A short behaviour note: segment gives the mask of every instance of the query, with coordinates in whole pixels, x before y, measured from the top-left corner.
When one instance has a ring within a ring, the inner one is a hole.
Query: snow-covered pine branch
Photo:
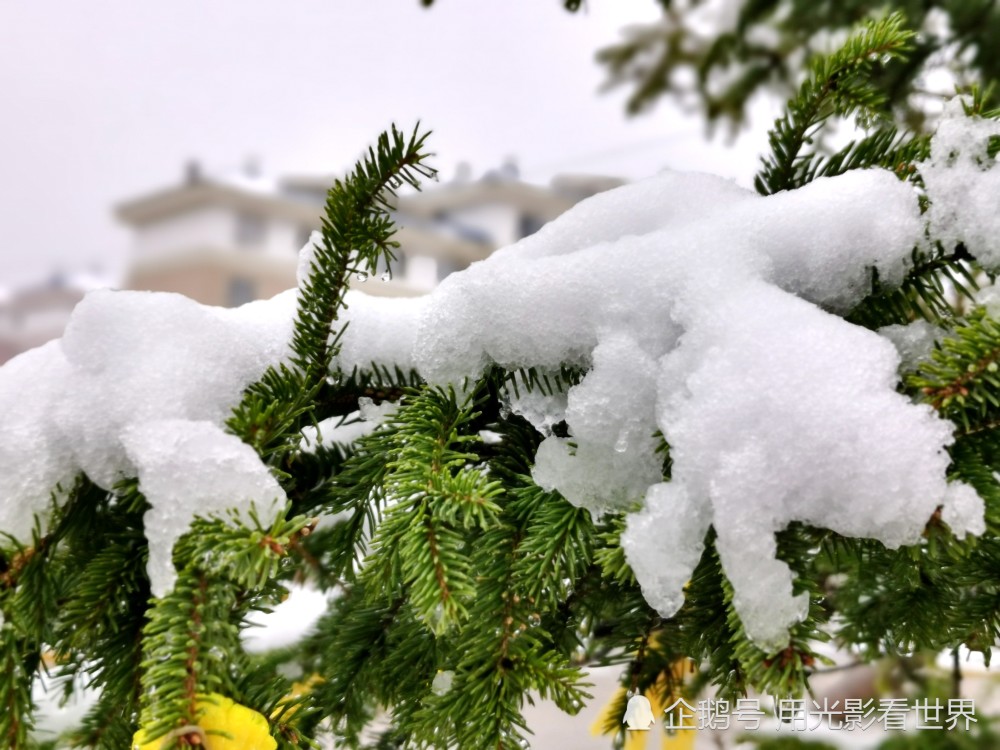
[[[346,328],[334,366],[346,371],[378,364],[417,370],[428,383],[460,385],[477,379],[493,364],[509,370],[576,365],[588,374],[565,395],[525,394],[509,403],[547,435],[536,457],[534,480],[595,513],[644,505],[628,524],[624,546],[648,597],[666,617],[676,610],[711,523],[749,631],[765,646],[780,645],[803,605],[792,598],[789,571],[774,559],[773,533],[795,520],[897,545],[915,541],[938,504],[956,533],[982,531],[982,506],[966,486],[945,483],[952,426],[897,392],[899,357],[889,340],[839,319],[867,295],[873,267],[884,285],[898,284],[908,270],[912,250],[932,239],[963,241],[988,267],[995,257],[997,172],[982,164],[987,138],[1000,130],[988,121],[965,118],[957,104],[941,127],[931,162],[922,167],[932,209],[922,218],[914,188],[885,170],[855,171],[765,198],[713,176],[670,172],[587,199],[536,234],[451,277],[426,298],[390,299],[347,294]],[[21,356],[1,370],[5,420],[2,528],[24,541],[57,484],[67,488],[81,471],[106,490],[134,475],[155,509],[164,502],[176,524],[150,522],[150,536],[177,538],[195,512],[217,512],[238,499],[268,506],[283,495],[275,483],[250,492],[244,446],[220,427],[249,384],[287,355],[295,293],[232,310],[206,308],[174,294],[97,291],[76,309],[63,339]],[[667,440],[674,464],[672,482],[662,484],[654,434],[659,429]],[[159,475],[183,478],[205,492],[157,491]],[[571,438],[552,436],[551,426],[564,420]]]
[[[799,658],[797,628],[820,635],[809,586],[779,554],[780,539],[806,526],[834,538],[876,540],[889,549],[921,543],[929,528],[950,527],[950,542],[987,532],[1000,499],[994,464],[969,440],[992,439],[1000,417],[993,377],[1000,330],[981,309],[964,322],[931,305],[928,321],[878,332],[879,300],[893,309],[881,326],[921,307],[921,293],[893,308],[893,290],[938,284],[938,270],[974,261],[988,271],[1000,271],[1000,175],[995,158],[1000,124],[951,103],[924,160],[898,169],[854,169],[764,197],[712,176],[669,172],[587,199],[539,232],[450,277],[423,299],[383,299],[345,291],[346,270],[371,265],[392,246],[384,197],[413,156],[399,134],[330,194],[328,225],[302,251],[298,290],[233,310],[204,307],[175,294],[94,291],[78,306],[63,337],[0,367],[0,529],[9,537],[0,577],[1,657],[39,651],[50,638],[69,660],[68,672],[97,670],[119,733],[135,728],[140,688],[145,737],[187,737],[206,695],[220,693],[273,717],[290,685],[272,669],[263,693],[235,637],[247,611],[266,607],[295,568],[293,552],[319,581],[333,575],[342,594],[302,657],[326,679],[271,729],[288,748],[302,745],[322,715],[355,740],[370,701],[397,706],[396,726],[415,741],[444,746],[515,746],[524,732],[519,708],[532,688],[573,712],[584,696],[572,649],[602,639],[589,613],[608,611],[621,625],[608,641],[632,662],[632,686],[652,686],[676,658],[729,649],[712,678],[737,692],[751,684],[800,690],[796,676],[768,674],[770,654],[793,642],[784,664]],[[142,633],[142,659],[121,667],[110,653],[91,653],[31,587],[45,584],[46,565],[58,570],[73,611],[97,601],[92,637],[118,631],[106,618],[130,618],[125,633]],[[18,674],[0,677],[0,696],[14,706],[0,727],[21,737],[30,711]],[[354,404],[375,429],[333,448],[324,442]],[[933,645],[977,632],[955,607],[936,614]],[[119,580],[152,599],[144,612],[126,611],[104,588]],[[387,383],[397,410],[371,402],[371,382]],[[455,676],[451,690],[432,690],[439,669]],[[819,553],[806,533],[797,563]],[[867,327],[848,321],[864,307]],[[865,146],[891,149],[892,138]]]

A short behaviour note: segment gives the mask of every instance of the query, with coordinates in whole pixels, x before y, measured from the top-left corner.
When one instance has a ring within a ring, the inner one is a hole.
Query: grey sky
[[[666,166],[713,171],[746,178],[754,164],[749,152],[725,153],[721,143],[701,144],[701,124],[664,105],[651,116],[626,120],[620,94],[596,95],[603,75],[593,59],[596,49],[616,39],[621,26],[658,17],[655,0],[590,0],[588,12],[572,15],[562,12],[559,0],[442,0],[429,12],[415,0],[99,0],[32,3],[0,0],[0,287],[27,282],[58,268],[74,271],[99,262],[110,273],[120,268],[128,238],[110,216],[113,203],[178,181],[184,161],[198,157],[210,170],[231,169],[253,154],[270,173],[325,173],[347,169],[372,139],[392,121],[409,128],[418,118],[435,131],[431,143],[445,178],[462,159],[471,162],[475,175],[514,155],[527,179],[545,179],[558,171],[586,171],[640,177]]]

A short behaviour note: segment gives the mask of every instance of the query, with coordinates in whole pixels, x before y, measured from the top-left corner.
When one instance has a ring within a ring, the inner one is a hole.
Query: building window
[[[241,277],[234,277],[229,280],[226,298],[226,304],[230,307],[237,307],[257,299],[256,284],[252,280]]]
[[[519,238],[528,237],[538,231],[545,223],[545,221],[535,216],[528,214],[521,214],[519,221]]]
[[[255,214],[241,213],[237,215],[236,224],[236,243],[241,246],[250,247],[258,247],[264,244],[267,230],[267,226],[265,218]]]

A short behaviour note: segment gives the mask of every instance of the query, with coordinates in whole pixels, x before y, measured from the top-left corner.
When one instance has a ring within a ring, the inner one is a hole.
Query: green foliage
[[[379,265],[394,260],[394,224],[389,213],[389,202],[401,185],[417,186],[420,178],[433,178],[436,172],[425,164],[429,155],[424,151],[427,135],[415,128],[409,139],[393,126],[390,133],[382,133],[376,145],[344,181],[338,180],[329,193],[322,225],[321,242],[314,246],[308,274],[300,288],[292,343],[291,367],[284,364],[269,369],[259,382],[250,387],[227,426],[243,439],[288,480],[293,477],[284,464],[293,457],[301,427],[339,413],[335,404],[343,402],[345,382],[330,384],[328,369],[338,350],[339,334],[332,336],[352,274],[373,275]]]
[[[173,548],[178,582],[167,596],[152,600],[146,574],[145,501],[134,478],[105,493],[83,478],[62,497],[29,545],[4,542],[0,562],[0,738],[15,750],[31,747],[31,687],[47,655],[70,692],[77,679],[102,693],[71,740],[80,748],[126,747],[140,725],[167,748],[189,745],[184,729],[198,723],[198,695],[219,692],[265,716],[281,750],[306,747],[327,730],[345,747],[521,748],[526,740],[524,703],[541,697],[574,714],[588,698],[585,665],[619,665],[628,690],[692,697],[710,683],[722,698],[735,699],[755,690],[778,696],[802,695],[822,663],[819,645],[830,640],[860,660],[966,646],[987,655],[1000,633],[1000,469],[999,324],[978,307],[965,312],[978,282],[976,261],[963,246],[914,248],[912,268],[900,288],[889,288],[873,272],[870,295],[846,318],[869,329],[926,317],[947,333],[932,355],[903,376],[899,390],[957,424],[950,477],[972,484],[986,503],[986,535],[957,540],[937,515],[929,521],[921,543],[897,550],[796,524],[777,534],[778,556],[795,574],[795,593],[809,597],[808,616],[794,627],[787,647],[769,654],[752,643],[743,629],[710,531],[680,612],[666,619],[646,604],[621,545],[625,512],[595,516],[532,482],[532,462],[543,435],[508,407],[511,396],[527,391],[563,394],[586,374],[577,366],[509,371],[496,366],[474,381],[445,387],[425,385],[415,373],[377,366],[343,372],[336,365],[348,279],[392,260],[395,245],[389,208],[394,189],[432,175],[419,131],[406,138],[394,128],[328,196],[322,236],[299,294],[291,358],[250,386],[226,426],[259,453],[289,497],[289,506],[267,525],[254,514],[199,518]],[[920,190],[919,161],[927,155],[927,138],[898,131],[882,113],[890,99],[878,82],[920,48],[898,15],[866,25],[835,54],[816,61],[773,132],[757,186],[763,194],[800,187],[819,177],[877,165],[890,167]],[[310,582],[331,594],[331,607],[305,642],[265,657],[246,654],[240,636],[252,614],[275,606],[292,580]],[[356,419],[359,397],[394,405],[390,416],[353,443],[302,447],[303,428]],[[864,137],[834,154],[823,154],[817,133],[830,119],[854,116],[866,130]],[[372,741],[364,732],[382,710],[392,724]],[[621,742],[624,693],[606,727]],[[656,434],[665,481],[671,477],[670,445]],[[963,743],[993,736],[985,723]],[[941,688],[925,680],[916,687],[926,695]],[[986,99],[979,94],[969,107],[982,114]]]
[[[468,541],[473,532],[496,525],[499,508],[495,501],[502,488],[475,465],[479,457],[468,449],[480,439],[475,435],[463,434],[478,415],[471,397],[458,400],[454,390],[426,389],[406,399],[395,417],[397,448],[389,453],[393,456],[382,481],[383,493],[397,500],[383,513],[365,569],[368,581],[388,590],[404,588],[417,615],[434,633],[442,634],[467,617],[469,601],[474,597],[473,570]]]
[[[886,101],[886,95],[871,85],[873,67],[902,59],[912,48],[913,33],[904,29],[902,15],[892,15],[867,27],[863,32],[851,36],[842,48],[830,56],[815,59],[798,93],[789,103],[784,115],[777,120],[769,135],[771,151],[755,181],[756,190],[764,195],[797,188],[821,175],[840,173],[847,167],[861,168],[877,165],[896,167],[905,154],[912,157],[921,155],[922,147],[904,138],[901,143],[894,131],[878,132],[824,160],[814,153],[802,153],[803,147],[814,140],[820,127],[834,117],[855,117],[860,126],[868,127],[884,118],[881,111]]]
[[[1000,379],[998,375],[1000,352],[1000,323],[987,316],[984,310],[978,309],[965,321],[953,329],[951,336],[944,340],[931,361],[925,363],[907,382],[911,387],[919,390],[930,404],[944,416],[959,425],[963,434],[991,429],[1000,421],[1000,399],[997,395]]]
[[[727,121],[735,125],[745,121],[749,99],[762,90],[787,95],[799,82],[803,68],[825,52],[828,41],[865,20],[896,11],[907,29],[927,30],[913,39],[911,51],[902,64],[874,70],[870,87],[881,99],[878,108],[915,132],[923,131],[927,113],[919,95],[923,71],[945,58],[960,85],[1000,80],[1000,59],[991,52],[1000,46],[1000,8],[990,0],[850,0],[842,2],[815,2],[811,0],[756,0],[741,3],[731,0],[716,5],[718,18],[706,13],[706,4],[695,0],[659,0],[664,17],[656,23],[631,27],[624,32],[624,40],[599,51],[598,58],[608,71],[608,84],[630,88],[627,109],[633,114],[649,110],[661,98],[671,95],[687,106],[696,105],[708,122]],[[932,31],[944,17],[948,25],[940,34]],[[996,106],[995,91],[989,106]],[[714,33],[704,31],[715,23]]]

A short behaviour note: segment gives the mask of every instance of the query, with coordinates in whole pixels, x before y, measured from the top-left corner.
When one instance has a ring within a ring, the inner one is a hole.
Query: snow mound
[[[931,330],[870,332],[840,318],[870,291],[873,272],[886,285],[900,284],[910,266],[913,248],[926,246],[928,219],[921,216],[915,189],[886,170],[872,169],[820,179],[799,190],[762,198],[716,177],[668,173],[587,199],[534,235],[447,279],[425,301],[406,310],[374,300],[353,307],[338,366],[363,367],[372,359],[412,363],[432,383],[459,383],[495,364],[506,368],[580,366],[587,375],[563,397],[521,393],[506,405],[546,434],[535,458],[534,481],[595,513],[641,505],[629,518],[622,543],[646,597],[665,617],[683,604],[683,588],[701,555],[706,530],[714,524],[720,558],[735,590],[735,605],[751,638],[770,650],[787,644],[788,628],[806,615],[806,597],[793,595],[793,574],[776,556],[775,533],[799,521],[896,546],[916,542],[938,506],[957,535],[982,532],[983,503],[970,488],[945,480],[953,425],[896,392],[900,355],[888,338],[900,344],[908,360],[928,349]],[[998,194],[980,186],[996,174],[977,167],[952,180],[956,165],[932,163],[930,229],[972,242],[966,222],[994,223],[1000,211],[968,202],[967,197]],[[662,482],[662,457],[655,452],[658,430],[671,447],[672,481]],[[985,125],[944,132],[951,153],[960,139],[985,138]],[[372,340],[388,319],[394,333]],[[564,421],[568,438],[551,434]]]
[[[296,292],[232,309],[206,307],[177,294],[99,290],[89,293],[75,309],[62,339],[16,357],[0,369],[0,407],[5,415],[0,445],[0,529],[20,540],[29,539],[34,514],[45,517],[57,483],[65,490],[80,472],[106,490],[125,477],[139,477],[154,506],[145,531],[150,543],[150,576],[154,583],[166,581],[173,541],[195,512],[204,513],[256,500],[264,522],[270,509],[261,493],[245,493],[244,479],[227,473],[235,466],[257,478],[264,467],[252,450],[234,438],[207,441],[205,423],[219,429],[239,402],[246,387],[260,377],[269,365],[287,357]],[[192,493],[197,482],[218,492],[213,503],[198,494],[179,495],[167,488],[168,479]],[[201,441],[215,461],[209,466],[181,435],[187,429]],[[159,440],[163,448],[154,455],[151,450]],[[228,476],[233,492],[224,492]],[[284,498],[275,483],[275,499]],[[206,501],[192,505],[194,496]]]
[[[932,237],[942,241],[946,248],[961,242],[985,267],[996,268],[1000,263],[1000,249],[996,241],[1000,226],[1000,173],[996,160],[988,155],[988,141],[991,136],[1000,136],[1000,121],[964,116],[963,99],[955,98],[946,104],[944,116],[932,140],[930,159],[919,168],[931,201],[928,215]]]
[[[260,519],[274,519],[282,508],[286,499],[284,492],[251,447],[211,422],[170,419],[133,424],[125,429],[122,438],[126,453],[136,467],[140,490],[151,506],[144,516],[144,526],[149,543],[148,571],[153,596],[163,597],[173,586],[177,577],[171,558],[174,543],[189,527],[195,516],[224,515],[230,508],[238,511],[244,524],[253,526],[249,511],[252,507]]]
[[[546,436],[535,458],[534,481],[597,515],[613,509],[631,509],[622,543],[647,600],[666,617],[676,613],[710,525],[745,628],[750,637],[769,650],[786,644],[789,627],[805,615],[806,598],[794,594],[792,572],[775,557],[775,534],[792,522],[804,522],[896,546],[916,541],[937,507],[957,535],[983,532],[983,502],[970,487],[945,481],[953,425],[896,392],[901,348],[908,359],[925,353],[935,332],[916,328],[875,334],[839,318],[865,297],[875,272],[883,284],[898,284],[908,271],[912,250],[931,239],[963,243],[989,266],[1000,267],[991,239],[1000,233],[1000,175],[984,144],[999,126],[963,117],[953,103],[923,168],[931,209],[921,217],[914,188],[885,170],[866,170],[818,180],[801,189],[764,198],[714,176],[668,173],[587,199],[539,232],[448,278],[428,298],[379,299],[348,292],[347,327],[334,368],[393,366],[416,370],[432,384],[458,384],[494,365],[552,371],[575,365],[586,373],[565,395],[515,394],[505,408],[524,416]],[[0,369],[0,404],[7,420],[0,441],[0,527],[21,538],[29,534],[31,513],[45,513],[51,488],[82,471],[103,487],[135,475],[152,503],[149,520],[151,578],[160,593],[170,585],[169,550],[194,513],[253,503],[267,516],[283,501],[281,491],[251,450],[219,429],[246,386],[287,355],[295,293],[234,310],[209,309],[175,295],[94,291],[79,305],[62,342],[26,354]],[[658,432],[671,447],[672,481],[663,482]],[[300,256],[300,281],[315,260],[315,235]],[[368,403],[359,405],[367,420],[382,417]],[[308,450],[322,438],[314,431],[302,436]]]

